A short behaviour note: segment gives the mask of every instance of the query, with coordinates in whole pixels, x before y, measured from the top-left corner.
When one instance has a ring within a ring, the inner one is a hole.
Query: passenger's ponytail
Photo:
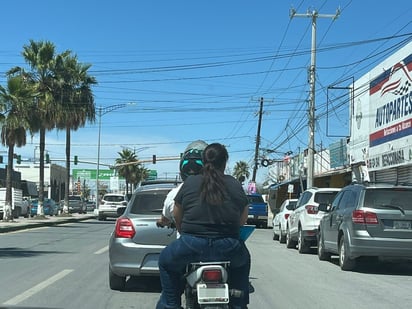
[[[223,203],[226,190],[224,180],[224,172],[228,158],[228,153],[224,145],[218,143],[214,143],[207,146],[203,152],[203,177],[204,175],[201,191],[202,200],[206,201],[208,204],[215,205],[220,205]]]

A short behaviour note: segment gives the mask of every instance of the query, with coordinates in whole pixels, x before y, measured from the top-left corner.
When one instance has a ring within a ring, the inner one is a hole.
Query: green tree
[[[12,180],[13,166],[14,150],[15,146],[20,147],[26,145],[26,132],[29,127],[29,124],[27,120],[27,112],[31,110],[31,106],[35,94],[34,89],[27,84],[22,76],[14,76],[10,74],[7,81],[7,88],[0,86],[0,108],[2,112],[0,122],[1,120],[1,142],[3,145],[8,147],[8,158],[6,174],[6,195],[5,208],[3,220],[7,221],[12,219],[11,209],[12,195]]]
[[[250,169],[248,165],[245,161],[237,161],[234,167],[233,176],[237,179],[242,183],[248,178],[249,178],[250,174],[249,169]]]
[[[135,152],[128,149],[123,149],[122,152],[118,152],[120,157],[115,160],[117,166],[118,175],[125,178],[126,184],[126,195],[132,192],[132,186],[141,180],[142,170],[141,172],[142,166],[139,162],[138,158],[135,153]],[[130,191],[128,190],[130,186]]]
[[[79,63],[77,57],[68,52],[65,52],[57,56],[54,70],[55,74],[56,84],[55,100],[58,104],[59,113],[58,111],[56,122],[57,128],[66,131],[66,181],[63,213],[68,213],[68,202],[70,177],[71,147],[71,131],[77,131],[80,127],[84,127],[87,121],[94,123],[96,114],[93,94],[90,86],[97,83],[96,79],[88,74],[88,69],[92,66]]]

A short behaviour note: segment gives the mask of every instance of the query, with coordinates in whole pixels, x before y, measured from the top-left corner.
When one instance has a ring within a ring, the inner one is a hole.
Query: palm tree
[[[131,163],[135,162],[137,164],[132,164],[120,165],[117,169],[119,177],[120,176],[125,178],[126,184],[126,195],[130,194],[129,193],[129,185],[132,185],[135,180],[136,176],[138,172],[137,169],[139,168],[140,164],[136,155],[135,152],[128,149],[123,149],[123,151],[118,153],[120,157],[115,160],[117,161],[115,161],[117,165],[127,163]],[[130,193],[132,193],[132,190],[130,190]]]
[[[44,163],[45,141],[46,130],[51,130],[55,128],[56,120],[56,113],[58,112],[54,98],[55,90],[55,75],[54,71],[55,61],[55,48],[54,44],[48,41],[37,41],[30,40],[29,44],[24,46],[22,54],[25,61],[29,64],[31,71],[24,75],[31,81],[36,88],[38,94],[36,98],[36,106],[32,111],[30,119],[30,127],[32,132],[39,132],[39,149],[40,153],[39,160],[39,191],[38,198],[39,202],[37,212],[38,215],[43,215],[44,177]],[[24,72],[20,67],[14,70]]]
[[[249,168],[248,164],[244,161],[239,161],[237,162],[236,162],[233,173],[233,176],[237,179],[243,184],[243,183],[250,175]]]
[[[66,130],[66,181],[63,213],[68,213],[68,203],[70,176],[71,129],[75,131],[84,126],[86,121],[95,122],[95,109],[94,98],[90,86],[97,83],[95,77],[89,76],[87,72],[91,65],[80,64],[77,59],[77,56],[72,56],[70,52],[66,52],[56,57],[55,69],[57,90],[55,94],[55,99],[59,104],[60,111],[57,115],[57,128]]]
[[[117,168],[119,176],[125,177],[126,183],[126,196],[129,192],[129,185],[130,187],[130,193],[132,193],[132,189],[139,184],[142,180],[146,179],[149,175],[149,170],[142,165],[139,161],[135,153],[128,149],[124,149],[123,151],[118,153],[121,157],[116,159],[116,165],[120,165]]]
[[[15,146],[20,147],[26,145],[26,131],[29,126],[26,113],[30,110],[30,106],[33,102],[35,94],[32,87],[27,84],[22,76],[16,76],[8,75],[7,88],[0,87],[0,107],[4,114],[2,114],[1,141],[3,145],[8,147],[8,158],[6,176],[6,195],[5,208],[3,220],[7,221],[12,219],[11,211],[12,193],[12,178],[13,168],[14,148]]]

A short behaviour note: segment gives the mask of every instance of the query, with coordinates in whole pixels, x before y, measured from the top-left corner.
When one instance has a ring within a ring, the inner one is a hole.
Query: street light
[[[97,114],[99,118],[98,129],[98,144],[97,157],[96,178],[96,209],[100,208],[99,207],[99,175],[100,155],[100,149],[101,129],[101,120],[102,116],[115,110],[126,107],[127,105],[134,104],[132,103],[124,103],[122,104],[117,104],[105,107],[98,107],[97,110]]]

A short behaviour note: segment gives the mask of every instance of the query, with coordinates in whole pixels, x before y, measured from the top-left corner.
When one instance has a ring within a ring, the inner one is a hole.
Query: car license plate
[[[393,224],[393,228],[396,229],[411,229],[411,221],[394,221]]]
[[[224,303],[228,303],[229,301],[229,292],[228,285],[226,284],[198,284],[197,287],[198,303],[201,304],[209,304]]]

